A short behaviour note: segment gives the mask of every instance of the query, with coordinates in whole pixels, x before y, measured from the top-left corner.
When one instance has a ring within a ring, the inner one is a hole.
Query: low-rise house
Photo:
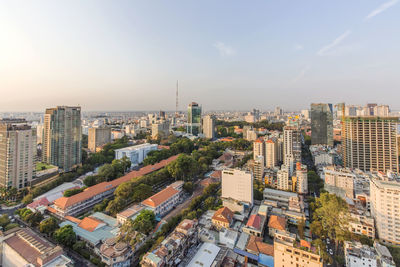
[[[117,214],[117,220],[120,225],[122,225],[129,219],[133,220],[139,215],[140,211],[144,209],[144,206],[135,204],[133,205],[121,212]]]
[[[220,244],[227,247],[231,249],[233,249],[235,245],[239,235],[240,234],[236,231],[224,228],[222,228],[219,232],[219,244]]]
[[[104,241],[110,238],[117,236],[119,231],[118,224],[116,219],[99,212],[95,213],[81,220],[70,216],[65,217],[66,221],[62,222],[60,225],[60,227],[67,225],[71,225],[78,238],[87,242],[87,244],[93,248],[97,247]]]
[[[372,239],[376,238],[375,237],[375,233],[374,218],[363,215],[352,213],[350,213],[351,217],[351,219],[349,222],[350,227],[350,231],[355,234],[364,235]]]
[[[255,261],[259,264],[263,266],[273,266],[274,260],[274,246],[270,244],[264,243],[262,238],[261,237],[257,237],[252,235],[250,237],[246,247],[246,252],[250,253],[248,254],[249,258]]]
[[[106,240],[101,246],[99,250],[99,253],[103,262],[108,266],[115,267],[127,267],[131,266],[131,262],[133,254],[133,251],[127,243],[123,242],[118,242],[116,237],[113,237]]]
[[[213,224],[215,228],[219,229],[224,228],[229,228],[233,220],[234,213],[228,208],[227,207],[223,207],[221,208],[215,212],[212,218],[212,224]]]
[[[192,220],[184,219],[175,229],[154,251],[146,253],[143,257],[141,262],[141,266],[148,267],[171,266],[176,266],[185,258],[189,248],[194,245],[198,243],[197,228],[198,224],[197,220]]]
[[[63,254],[63,250],[60,246],[56,246],[52,244],[32,231],[30,228],[19,228],[17,227],[3,233],[0,239],[1,259],[1,266],[6,267],[22,266],[49,267],[73,267],[73,261]]]
[[[375,250],[376,250],[378,263],[380,264],[380,267],[394,267],[396,266],[392,256],[390,252],[387,247],[382,245],[375,241],[374,244],[374,246]]]
[[[269,219],[268,225],[269,229],[269,235],[272,237],[276,236],[275,235],[275,233],[280,232],[286,231],[286,218],[280,216],[272,215],[271,215]]]
[[[295,236],[287,233],[283,233],[281,234],[276,234],[274,238],[274,266],[297,267],[297,266],[318,267],[323,267],[323,261],[321,257],[318,252],[318,248],[312,247],[310,243],[306,241],[298,242],[296,241]]]
[[[152,196],[142,202],[142,205],[146,206],[146,208],[154,212],[154,214],[158,217],[162,217],[171,211],[178,203],[180,199],[180,191],[171,186],[166,187],[166,188]]]
[[[242,231],[247,233],[258,237],[262,237],[264,233],[264,226],[266,219],[264,216],[258,214],[254,214],[250,216],[248,221],[245,227],[242,228]]]

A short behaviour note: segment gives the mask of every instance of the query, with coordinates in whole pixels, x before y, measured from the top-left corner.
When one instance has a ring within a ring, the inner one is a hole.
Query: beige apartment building
[[[368,171],[375,170],[384,172],[391,170],[398,173],[399,171],[399,164],[398,155],[399,157],[398,144],[396,139],[397,131],[397,126],[399,122],[399,118],[398,117],[356,116],[349,116],[344,118],[342,126],[342,144],[343,162],[345,167],[358,168],[364,171]]]
[[[13,187],[19,190],[29,186],[35,174],[36,148],[36,130],[31,128],[24,119],[4,119],[0,121],[0,186],[8,188]]]
[[[351,169],[345,168],[341,168],[334,166],[328,166],[323,169],[325,184],[325,188],[328,192],[333,193],[344,198],[345,197],[354,198],[354,181],[356,178],[356,176]]]
[[[211,139],[215,138],[215,116],[213,115],[207,115],[203,117],[203,133],[206,138]]]
[[[247,203],[251,205],[253,204],[253,176],[251,172],[243,171],[236,169],[227,169],[222,171],[222,193],[221,197],[225,199],[230,199],[237,202],[243,202]]]
[[[98,127],[90,128],[88,132],[88,148],[91,152],[95,152],[99,149],[104,145],[111,142],[111,128],[105,126],[103,127]]]
[[[265,160],[265,146],[264,141],[261,137],[253,142],[253,159],[255,160],[260,156],[262,156]]]
[[[303,165],[299,162],[297,162],[296,167],[296,189],[297,193],[302,194],[307,194],[308,192],[308,177],[307,166],[305,165]]]
[[[323,261],[319,254],[317,254],[318,250],[310,245],[309,243],[303,240],[298,243],[295,238],[291,236],[284,233],[276,233],[274,240],[274,266],[285,267],[323,267]]]
[[[370,190],[371,212],[375,220],[376,231],[378,235],[378,238],[386,243],[398,245],[400,244],[400,182],[397,180],[389,177],[380,173],[375,173],[370,180]]]
[[[278,164],[278,145],[276,140],[275,140],[270,139],[265,142],[265,164],[266,168],[273,168],[277,166]]]

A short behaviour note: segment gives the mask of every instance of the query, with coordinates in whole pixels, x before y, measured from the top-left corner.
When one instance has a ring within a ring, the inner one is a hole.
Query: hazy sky
[[[40,111],[55,105],[81,105],[84,110],[174,110],[176,79],[180,84],[180,109],[184,110],[189,102],[197,101],[206,109],[244,109],[256,108],[267,110],[279,105],[290,111],[307,107],[310,102],[342,102],[364,104],[368,102],[387,103],[394,109],[400,109],[400,0],[338,0],[332,1],[310,0],[241,0],[148,0],[38,1],[1,0],[0,8],[0,111]]]

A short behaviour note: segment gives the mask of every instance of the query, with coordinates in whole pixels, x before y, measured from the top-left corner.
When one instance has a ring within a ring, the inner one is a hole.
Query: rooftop
[[[217,246],[211,243],[203,243],[202,245],[188,265],[188,267],[197,267],[195,266],[202,267],[210,267],[214,261],[220,250],[221,249]]]
[[[284,217],[273,215],[271,215],[269,220],[268,227],[279,230],[283,231],[286,230],[286,219]]]
[[[143,205],[149,206],[154,208],[160,205],[172,197],[180,192],[174,188],[170,186],[168,186],[163,190],[150,197],[142,202]]]

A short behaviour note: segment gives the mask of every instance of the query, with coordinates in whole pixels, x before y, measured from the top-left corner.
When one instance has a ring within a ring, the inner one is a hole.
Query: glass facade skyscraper
[[[188,114],[187,129],[187,133],[197,136],[198,134],[202,132],[201,127],[201,118],[202,108],[197,103],[193,102],[189,104],[188,109]]]
[[[311,141],[312,145],[317,145],[317,144],[333,146],[333,109],[332,104],[317,103],[317,104],[313,103],[311,106]]]
[[[44,128],[42,153],[44,162],[57,166],[65,171],[69,171],[76,165],[81,163],[81,159],[82,155],[81,151],[82,147],[81,112],[81,107],[75,107],[57,106],[59,107],[46,109],[44,120]]]

